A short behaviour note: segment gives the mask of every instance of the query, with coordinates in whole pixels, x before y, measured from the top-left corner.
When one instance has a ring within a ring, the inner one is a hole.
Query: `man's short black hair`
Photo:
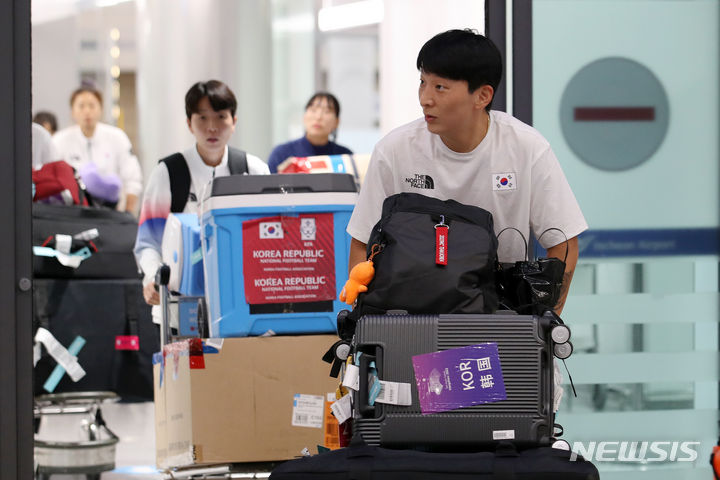
[[[197,82],[187,92],[185,98],[185,107],[187,118],[190,119],[193,113],[198,113],[198,106],[203,97],[207,97],[214,111],[229,109],[234,118],[237,107],[236,97],[230,88],[224,83],[218,80],[210,80],[205,82]]]
[[[502,57],[497,47],[490,39],[470,29],[456,30],[447,31],[436,35],[425,43],[418,54],[416,65],[418,70],[453,80],[462,80],[467,81],[470,93],[484,85],[490,85],[496,92],[502,76]]]
[[[325,99],[329,108],[334,112],[337,118],[339,118],[340,110],[340,105],[338,99],[332,94],[328,92],[320,91],[314,94],[308,101],[305,107],[305,111],[306,110],[311,107],[316,100],[321,99],[319,100]]]

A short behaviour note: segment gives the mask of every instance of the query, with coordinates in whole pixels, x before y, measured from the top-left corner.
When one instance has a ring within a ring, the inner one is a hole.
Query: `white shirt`
[[[150,175],[142,202],[137,238],[134,250],[137,262],[144,275],[143,285],[153,282],[158,268],[162,263],[161,247],[165,224],[171,208],[171,196],[169,172],[165,163],[159,163],[153,170]],[[196,147],[192,147],[182,152],[190,172],[191,182],[189,194],[190,198],[186,204],[183,213],[198,213],[199,201],[203,200],[205,189],[210,186],[214,177],[230,176],[228,161],[228,148],[226,147],[221,162],[215,167],[207,166],[198,153]],[[259,158],[247,153],[248,174],[255,175],[269,174],[269,169],[267,164]],[[158,324],[161,320],[159,307],[153,307],[153,321]]]
[[[92,162],[97,165],[98,173],[102,175],[114,174],[118,176],[122,182],[124,195],[130,194],[139,196],[142,192],[142,171],[138,160],[131,152],[132,147],[129,138],[120,128],[98,122],[92,138],[85,137],[78,125],[72,126],[58,131],[53,137],[53,141],[61,157],[77,170],[85,163]]]
[[[347,232],[359,241],[367,243],[372,228],[380,218],[383,200],[390,195],[402,192],[415,192],[443,200],[452,199],[465,204],[478,206],[492,212],[496,234],[506,227],[518,228],[529,241],[530,229],[537,237],[550,228],[559,228],[566,236],[556,231],[548,231],[540,240],[543,247],[548,248],[576,236],[587,228],[587,224],[549,143],[533,128],[503,112],[491,111],[489,128],[486,136],[472,152],[458,153],[451,150],[444,144],[439,136],[428,131],[425,120],[419,119],[396,129],[383,138],[375,147]],[[501,262],[509,262],[522,259],[525,254],[525,246],[516,231],[505,231],[499,239],[498,255]]]
[[[56,161],[61,159],[52,141],[52,137],[46,129],[37,123],[32,123],[32,165],[34,169],[39,169],[42,165]]]
[[[138,263],[145,276],[144,285],[154,280],[155,273],[162,262],[161,251],[161,244],[162,238],[155,235],[144,236],[143,225],[146,221],[158,218],[166,219],[170,212],[171,196],[169,172],[165,163],[159,163],[153,170],[149,177],[146,190],[143,198],[139,223],[138,241],[135,248],[135,252]],[[199,202],[203,197],[206,188],[209,188],[214,177],[230,176],[228,161],[228,150],[227,145],[221,161],[216,167],[207,166],[198,153],[196,147],[192,147],[182,152],[190,172],[191,182],[189,196],[191,197],[186,204],[183,213],[198,213]],[[259,158],[247,153],[248,174],[255,175],[269,174],[269,169],[267,164]]]

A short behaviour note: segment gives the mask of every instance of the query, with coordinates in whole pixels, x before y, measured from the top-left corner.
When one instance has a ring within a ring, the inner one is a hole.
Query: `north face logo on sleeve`
[[[434,189],[434,182],[432,178],[428,175],[419,174],[415,174],[414,177],[405,179],[405,182],[410,184],[410,186],[414,188],[425,189]]]

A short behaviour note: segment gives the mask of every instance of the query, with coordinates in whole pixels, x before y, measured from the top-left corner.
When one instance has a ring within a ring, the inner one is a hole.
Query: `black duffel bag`
[[[152,320],[151,307],[143,300],[141,280],[119,279],[34,279],[33,286],[34,331],[41,327],[49,331],[61,345],[68,348],[79,335],[86,343],[75,357],[87,374],[75,383],[66,373],[51,393],[102,391],[113,391],[128,401],[147,401],[153,399],[152,354],[159,350],[159,332]],[[34,390],[36,395],[50,393],[42,388],[58,364],[43,347],[41,357],[34,369]],[[133,338],[136,344],[127,345]]]
[[[51,248],[55,246],[55,235],[60,234],[73,236],[96,228],[99,235],[89,241],[81,238],[73,239],[71,253],[81,249],[87,249],[91,256],[84,259],[77,268],[62,265],[57,258],[33,254],[33,270],[35,278],[139,278],[138,268],[133,255],[133,249],[137,232],[137,221],[130,213],[101,208],[34,203],[32,211],[33,247],[45,246]]]
[[[413,193],[402,193],[387,197],[383,204],[382,217],[372,230],[368,244],[368,256],[374,255],[375,276],[368,286],[368,291],[358,297],[358,303],[350,316],[356,320],[366,314],[382,314],[389,310],[404,310],[411,314],[490,313],[497,309],[498,303],[494,277],[494,271],[497,260],[497,239],[494,233],[492,215],[484,209],[450,200],[445,201]]]
[[[538,480],[599,480],[599,473],[593,464],[570,451],[544,447],[518,451],[509,444],[493,452],[463,453],[436,453],[408,450],[392,450],[375,447],[350,445],[350,447],[288,461],[275,468],[270,475],[270,480],[313,480],[317,479],[332,480],[360,479],[371,480],[470,480],[493,479]]]

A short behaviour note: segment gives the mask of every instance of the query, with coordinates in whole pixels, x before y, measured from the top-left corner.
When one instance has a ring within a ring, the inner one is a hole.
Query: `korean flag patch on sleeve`
[[[507,190],[517,190],[516,180],[516,176],[514,172],[507,172],[505,173],[496,173],[492,174],[492,183],[494,191]]]

